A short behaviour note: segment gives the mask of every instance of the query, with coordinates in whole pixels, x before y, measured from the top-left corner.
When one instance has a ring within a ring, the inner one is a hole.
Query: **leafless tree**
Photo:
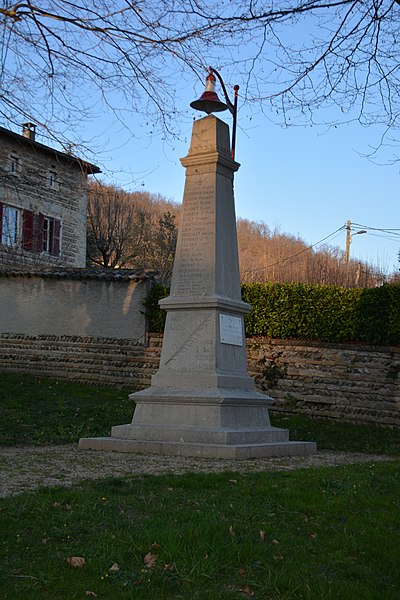
[[[173,265],[177,239],[177,227],[175,221],[175,216],[168,211],[161,216],[153,227],[152,232],[151,249],[148,255],[148,264],[160,273],[160,279],[163,284],[169,284],[172,276]]]
[[[351,260],[347,264],[344,251],[338,248],[325,245],[314,248],[309,246],[302,240],[278,231],[272,231],[263,223],[257,223],[241,219],[238,222],[238,240],[241,278],[242,282],[263,282],[284,283],[289,282],[328,285],[337,285],[343,287],[373,287],[386,280],[384,273],[379,269],[361,261]]]
[[[267,112],[273,109],[284,123],[317,122],[322,107],[338,107],[339,113],[325,115],[321,120],[359,120],[362,124],[381,123],[390,131],[398,127],[400,111],[399,44],[400,0],[285,0],[268,3],[258,0],[153,0],[133,2],[126,0],[102,0],[84,3],[65,0],[14,1],[4,0],[0,9],[0,110],[4,122],[20,122],[22,118],[39,122],[66,147],[71,140],[65,126],[72,127],[74,118],[93,114],[99,96],[93,97],[93,90],[98,90],[104,104],[117,111],[123,121],[127,110],[141,113],[152,129],[161,126],[171,134],[177,122],[177,100],[180,90],[195,73],[202,78],[208,63],[223,70],[227,80],[241,84],[242,99]],[[186,78],[180,85],[177,75]]]
[[[125,267],[159,271],[161,282],[168,283],[171,275],[177,235],[174,212],[178,213],[178,207],[161,196],[137,192],[129,193],[110,185],[105,185],[98,182],[89,184],[88,204],[87,254],[89,264],[112,268]]]
[[[89,186],[88,195],[88,213],[87,250],[89,262],[98,266],[115,268],[124,266],[135,257],[135,250],[144,244],[146,239],[145,228],[145,216],[142,210],[138,210],[128,193],[112,186],[106,186],[99,183],[94,183]]]
[[[127,267],[158,271],[163,283],[168,284],[171,278],[179,221],[179,206],[158,195],[141,192],[128,193],[112,186],[92,183],[89,188],[88,223],[88,253],[89,263],[107,267]],[[386,280],[385,274],[379,269],[361,261],[352,260],[347,264],[344,250],[326,245],[315,248],[308,246],[302,239],[269,228],[265,223],[239,219],[237,225],[241,281],[246,282],[294,282],[314,284],[336,285],[344,287],[372,287]]]

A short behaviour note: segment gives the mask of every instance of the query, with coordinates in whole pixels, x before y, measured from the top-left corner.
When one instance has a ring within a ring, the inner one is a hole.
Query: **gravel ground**
[[[187,472],[203,472],[214,473],[226,471],[235,472],[260,472],[274,470],[290,470],[303,468],[384,461],[391,460],[391,457],[358,453],[322,452],[304,457],[284,457],[241,461],[208,459],[200,458],[133,454],[86,450],[80,450],[77,445],[66,445],[62,446],[32,447],[0,447],[0,497],[12,496],[24,492],[34,490],[41,486],[69,486],[85,480],[90,480],[116,476],[151,474],[157,475],[169,473],[180,474]]]

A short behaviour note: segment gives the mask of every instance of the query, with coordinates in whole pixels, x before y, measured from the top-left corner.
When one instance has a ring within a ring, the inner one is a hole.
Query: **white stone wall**
[[[78,279],[17,276],[15,277],[0,277],[0,334],[16,333],[31,336],[87,336],[126,339],[143,342],[146,330],[143,302],[148,292],[149,281],[145,280],[141,281],[112,281],[82,278]]]

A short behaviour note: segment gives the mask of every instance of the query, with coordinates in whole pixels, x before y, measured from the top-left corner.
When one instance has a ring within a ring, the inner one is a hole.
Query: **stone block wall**
[[[372,423],[390,427],[400,427],[400,348],[384,348],[273,340],[265,338],[247,339],[248,365],[250,374],[255,377],[257,388],[274,398],[273,411],[285,414],[304,414],[321,418],[367,424]],[[95,337],[43,335],[34,336],[2,333],[0,337],[0,370],[56,377],[90,384],[119,386],[130,392],[149,387],[152,374],[158,369],[162,340],[162,334],[149,334],[145,345],[137,341]]]
[[[0,334],[0,371],[52,377],[99,386],[118,386],[132,392],[149,386],[151,376],[158,368],[160,356],[160,347],[156,344],[145,345],[137,340],[76,336],[39,335],[34,336],[15,334]]]
[[[275,399],[273,410],[289,414],[306,414],[311,416],[364,423],[375,423],[387,426],[400,426],[400,347],[372,347],[353,344],[333,344],[284,340],[273,340],[266,338],[248,339],[248,359],[249,371],[255,379],[257,387]]]

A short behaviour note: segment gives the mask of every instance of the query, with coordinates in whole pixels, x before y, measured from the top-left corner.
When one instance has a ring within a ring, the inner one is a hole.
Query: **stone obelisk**
[[[159,303],[167,312],[167,316],[159,370],[152,378],[151,387],[130,396],[136,405],[132,423],[113,427],[109,438],[80,439],[80,448],[238,459],[285,455],[303,455],[315,452],[315,443],[289,441],[288,430],[271,427],[268,412],[269,397],[255,391],[253,379],[248,375],[243,317],[252,308],[241,300],[233,186],[233,177],[240,165],[231,158],[228,126],[212,115],[194,122],[189,154],[181,161],[186,170],[186,182],[170,294]]]

